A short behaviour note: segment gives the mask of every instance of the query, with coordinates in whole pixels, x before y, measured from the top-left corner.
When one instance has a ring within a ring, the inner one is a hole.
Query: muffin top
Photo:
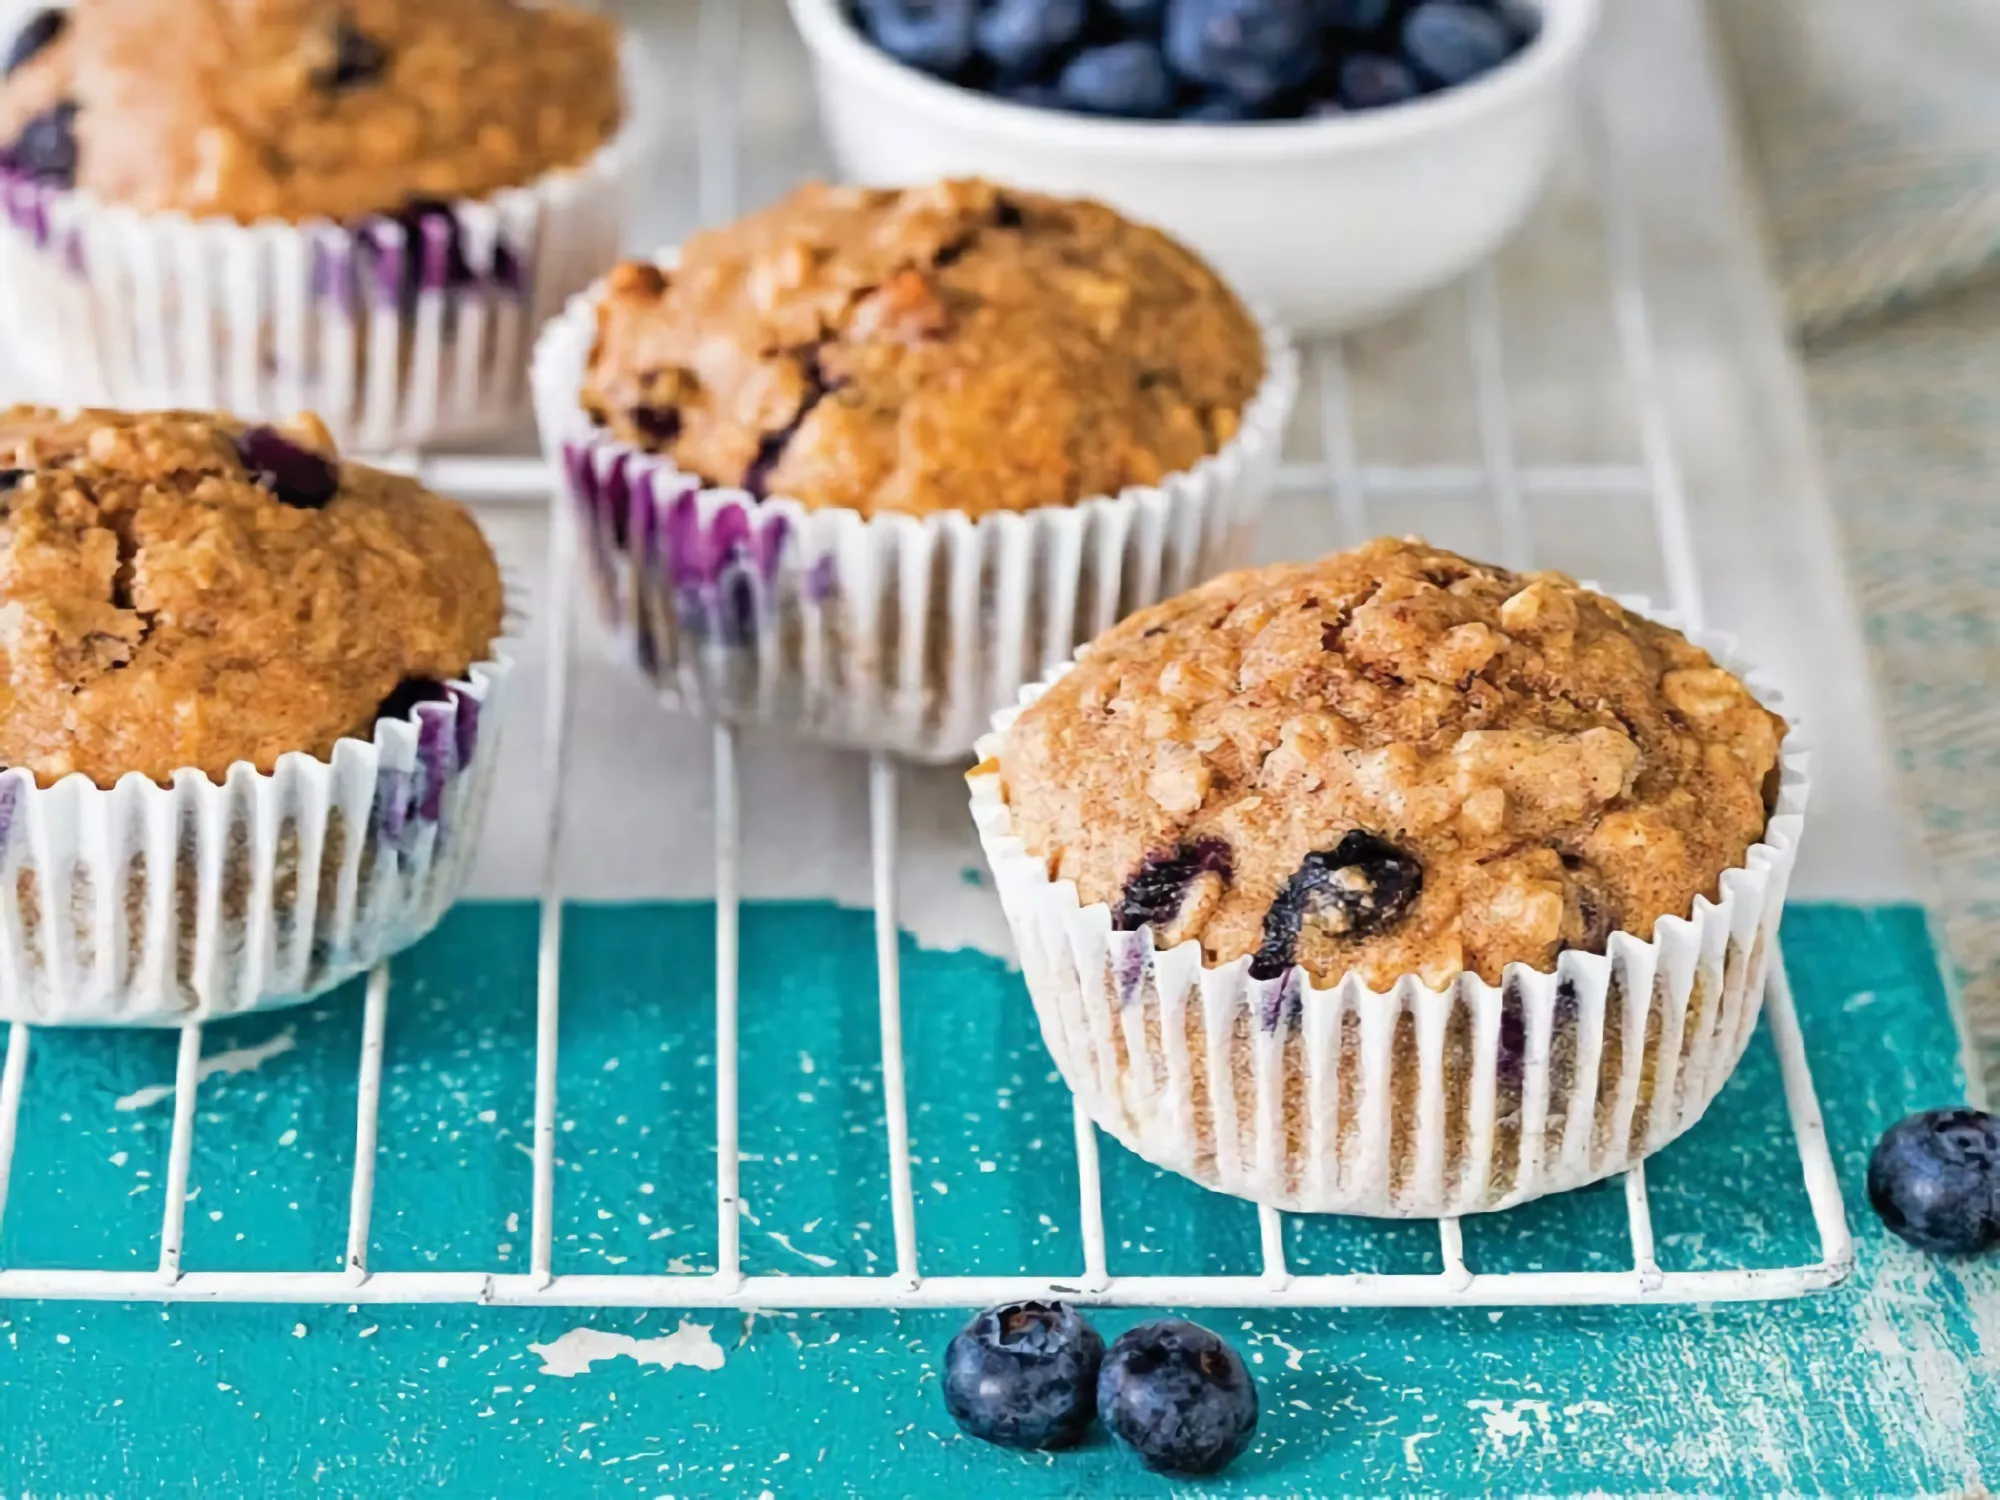
[[[197,413],[56,412],[18,407],[0,416],[0,766],[28,767],[43,785],[76,771],[107,787],[131,771],[165,783],[178,768],[197,767],[219,781],[238,760],[268,771],[289,750],[326,756],[341,736],[369,736],[379,712],[402,712],[487,656],[502,623],[502,586],[492,554],[468,512],[401,477],[335,460],[325,431],[307,417],[286,432]]]
[[[1775,793],[1782,722],[1697,646],[1557,573],[1513,573],[1413,541],[1384,540],[1313,563],[1239,571],[1130,617],[1102,637],[1007,733],[999,763],[1015,831],[1056,879],[1075,880],[1084,903],[1107,902],[1120,930],[1151,926],[1162,948],[1198,938],[1210,964],[1250,956],[1256,977],[1276,977],[1296,962],[1322,984],[1353,970],[1378,989],[1411,972],[1438,986],[1465,970],[1497,983],[1511,961],[1548,971],[1565,948],[1602,952],[1616,929],[1648,937],[1661,915],[1687,915],[1762,834]]]
[[[38,12],[16,36],[0,96],[0,156],[15,170],[137,209],[250,220],[345,220],[436,200],[476,198],[585,160],[615,132],[622,112],[615,36],[608,20],[581,12],[498,0],[80,0],[73,11]]]
[[[904,191],[807,186],[758,214],[687,242],[676,269],[629,263],[613,273],[601,306],[582,404],[620,439],[660,453],[705,482],[870,514],[1019,511],[1110,494],[1187,469],[1229,441],[1264,374],[1259,328],[1237,298],[1206,264],[1165,235],[1092,202],[1063,200],[971,181],[952,181]]]

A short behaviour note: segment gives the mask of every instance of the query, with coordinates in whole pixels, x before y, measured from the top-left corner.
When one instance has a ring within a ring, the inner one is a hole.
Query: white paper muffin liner
[[[1262,324],[1266,375],[1229,444],[1188,471],[1105,498],[974,518],[962,513],[875,516],[709,487],[594,425],[579,403],[601,289],[592,288],[547,329],[537,349],[532,380],[544,452],[556,461],[607,628],[669,705],[713,720],[774,725],[809,739],[936,762],[961,757],[1026,682],[1119,619],[1244,561],[1274,473],[1297,382],[1296,353],[1275,324]]]
[[[223,410],[249,420],[281,421],[314,410],[347,451],[368,452],[504,433],[526,416],[526,369],[536,329],[618,257],[624,215],[655,132],[655,82],[637,45],[627,38],[620,54],[627,118],[616,136],[586,163],[489,196],[346,224],[262,222],[143,213],[99,202],[88,192],[0,175],[0,318],[47,404]]]
[[[1151,930],[1114,932],[1108,905],[1082,906],[1074,881],[1055,881],[1015,834],[996,766],[984,764],[970,776],[972,810],[1017,947],[1045,1042],[1066,1081],[1094,1122],[1143,1158],[1219,1191],[1288,1210],[1390,1217],[1446,1217],[1501,1209],[1618,1174],[1677,1137],[1700,1118],[1740,1059],[1761,1010],[1764,980],[1808,799],[1807,762],[1795,728],[1783,742],[1779,796],[1762,840],[1719,880],[1720,900],[1697,899],[1691,916],[1662,918],[1649,941],[1615,932],[1604,955],[1565,951],[1552,974],[1510,964],[1498,987],[1470,974],[1437,991],[1408,975],[1383,994],[1352,975],[1322,990],[1297,968],[1269,981],[1250,978],[1248,958],[1208,967],[1197,940],[1157,951]],[[1775,710],[1779,699],[1739,658],[1729,637],[1690,635]],[[1050,685],[1030,686],[978,745],[983,761],[997,760],[1006,728]]]
[[[379,720],[371,739],[342,738],[325,761],[300,751],[282,756],[268,775],[239,762],[219,784],[197,769],[180,770],[168,787],[132,773],[107,790],[76,774],[44,789],[21,767],[0,773],[0,1021],[77,1025],[174,1025],[301,1003],[346,981],[427,934],[464,888],[492,781],[510,660],[501,647],[447,686],[449,699],[418,705],[412,719]]]

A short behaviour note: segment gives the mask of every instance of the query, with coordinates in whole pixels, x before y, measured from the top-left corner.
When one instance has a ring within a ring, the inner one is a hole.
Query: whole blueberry
[[[1096,1414],[1098,1371],[1105,1355],[1102,1339],[1067,1303],[1029,1301],[990,1308],[976,1315],[947,1346],[942,1386],[948,1412],[967,1434],[988,1442],[1016,1448],[1045,1449],[1071,1446],[1082,1438]]]
[[[1168,0],[1164,43],[1167,60],[1177,74],[1197,83],[1227,90],[1254,105],[1303,83],[1319,64],[1318,29],[1314,0]]]
[[[6,52],[4,62],[0,62],[0,76],[9,76],[56,41],[66,28],[68,21],[68,11],[59,9],[43,9],[31,14],[16,33]]]
[[[1035,71],[1078,40],[1084,29],[1088,8],[1087,0],[994,0],[978,20],[975,33],[978,49],[1004,72],[1018,75]]]
[[[297,508],[318,510],[334,498],[339,488],[339,467],[322,455],[293,441],[270,426],[253,426],[235,440],[243,465],[255,482],[270,490],[281,503]]]
[[[1364,34],[1376,32],[1387,24],[1394,6],[1394,0],[1316,0],[1315,17],[1322,26],[1345,33]]]
[[[1065,106],[1060,92],[1054,84],[1030,80],[1002,85],[995,91],[1003,98],[1015,103],[1035,108],[1060,109]]]
[[[1239,123],[1257,120],[1260,116],[1256,107],[1230,93],[1218,91],[1207,95],[1180,110],[1177,115],[1184,120],[1211,123]]]
[[[1514,52],[1517,41],[1506,23],[1489,10],[1463,0],[1425,0],[1406,15],[1401,32],[1404,54],[1416,69],[1441,87],[1463,84],[1495,68]]]
[[[1337,73],[1339,100],[1349,110],[1365,110],[1385,107],[1417,98],[1422,92],[1421,84],[1410,68],[1397,59],[1373,53],[1354,53],[1342,60]]]
[[[1066,108],[1096,114],[1155,119],[1170,112],[1175,87],[1156,47],[1143,40],[1131,40],[1083,50],[1066,64],[1057,80],[1058,97]]]
[[[1100,0],[1101,5],[1115,24],[1127,31],[1153,33],[1157,32],[1165,13],[1166,0]]]
[[[858,15],[865,29],[880,48],[901,62],[935,74],[952,74],[964,66],[973,56],[976,0],[857,0]]]
[[[1930,1110],[1906,1117],[1884,1133],[1871,1156],[1866,1182],[1869,1201],[1888,1229],[1919,1249],[1945,1254],[1972,1255],[2000,1244],[2000,1118],[1965,1107]]]
[[[1186,1321],[1167,1319],[1138,1325],[1117,1338],[1106,1356],[1098,1379],[1097,1406],[1108,1428],[1154,1472],[1202,1476],[1217,1472],[1248,1447],[1259,1417],[1256,1385],[1240,1356],[1215,1333]]]
[[[74,101],[64,100],[28,120],[12,143],[0,152],[0,165],[41,182],[63,187],[74,186],[78,158],[75,124],[78,108]]]

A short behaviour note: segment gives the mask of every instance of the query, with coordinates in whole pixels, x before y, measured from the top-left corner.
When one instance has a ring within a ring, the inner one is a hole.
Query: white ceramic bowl
[[[1321,333],[1375,320],[1480,262],[1518,225],[1537,196],[1568,118],[1567,92],[1599,15],[1600,0],[1535,0],[1544,22],[1536,39],[1509,63],[1473,83],[1393,108],[1314,121],[1222,125],[1097,119],[1018,105],[940,81],[890,59],[852,28],[840,0],[788,0],[814,60],[822,118],[836,161],[848,179],[873,184],[902,184],[972,174],[1056,193],[1096,197],[1184,238],[1255,299],[1274,307],[1293,328]]]

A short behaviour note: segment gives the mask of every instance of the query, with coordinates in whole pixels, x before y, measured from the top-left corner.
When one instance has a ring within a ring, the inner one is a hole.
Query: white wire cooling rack
[[[1467,1265],[1458,1221],[1438,1223],[1443,1269],[1434,1273],[1292,1274],[1286,1263],[1283,1215],[1261,1210],[1262,1273],[1253,1275],[1114,1275],[1108,1270],[1096,1131],[1079,1110],[1073,1120],[1082,1234],[1081,1262],[1017,1275],[958,1275],[924,1257],[914,1197],[902,1039],[897,907],[899,766],[885,756],[871,759],[868,779],[885,1131],[895,1246],[895,1270],[863,1275],[746,1275],[740,1252],[737,1044],[741,818],[737,736],[729,727],[714,730],[716,1270],[674,1274],[556,1274],[557,1041],[565,893],[557,876],[570,745],[573,603],[567,527],[554,518],[543,756],[551,786],[539,931],[530,1259],[526,1272],[378,1269],[369,1256],[390,965],[379,966],[367,982],[345,1267],[337,1271],[183,1271],[183,1231],[203,1045],[201,1025],[180,1032],[165,1198],[155,1270],[0,1267],[0,1298],[329,1303],[465,1303],[529,1306],[812,1308],[972,1306],[1025,1297],[1060,1297],[1093,1304],[1256,1307],[1427,1306],[1702,1302],[1791,1298],[1837,1285],[1852,1269],[1853,1247],[1781,955],[1774,960],[1765,1010],[1820,1249],[1813,1263],[1677,1271],[1658,1266],[1643,1167],[1624,1176],[1631,1264],[1623,1269],[1482,1273]],[[1460,297],[1480,461],[1469,467],[1366,467],[1358,458],[1345,348],[1326,341],[1309,350],[1319,389],[1319,457],[1283,468],[1281,487],[1330,497],[1343,534],[1359,539],[1394,519],[1399,495],[1485,495],[1505,563],[1533,565],[1529,502],[1554,495],[1645,496],[1671,604],[1688,623],[1703,622],[1702,587],[1681,475],[1670,441],[1632,206],[1597,113],[1584,115],[1617,348],[1637,416],[1638,457],[1631,464],[1526,466],[1517,457],[1497,281],[1491,269],[1472,274]],[[723,219],[733,210],[739,132],[726,70],[709,65],[739,45],[734,0],[708,0],[696,28],[705,87],[697,182],[704,218]],[[549,481],[535,460],[435,456],[418,465],[433,487],[491,503],[544,502]],[[0,1216],[4,1214],[32,1033],[13,1024],[0,1079]]]

